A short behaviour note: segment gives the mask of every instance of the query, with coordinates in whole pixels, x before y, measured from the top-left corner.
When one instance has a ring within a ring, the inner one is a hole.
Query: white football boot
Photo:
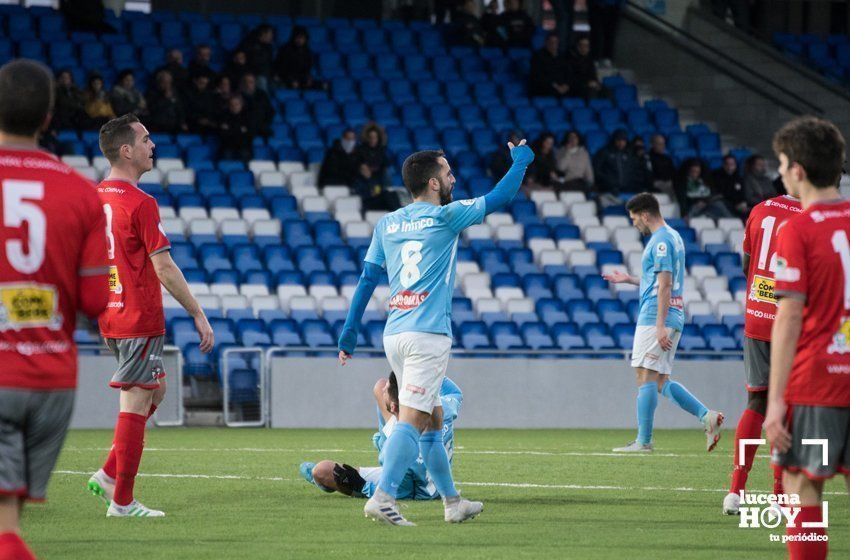
[[[454,499],[450,500],[444,500],[444,505],[445,509],[444,520],[449,523],[460,523],[473,518],[480,514],[483,510],[483,502],[471,501],[458,496]]]
[[[726,515],[738,515],[741,513],[739,511],[741,498],[739,494],[729,492],[725,497],[723,501],[723,513]]]
[[[104,501],[107,505],[111,503],[114,493],[116,481],[105,473],[102,468],[100,469],[92,475],[87,483],[87,487],[90,492]]]
[[[653,445],[651,442],[647,444],[642,444],[635,440],[627,445],[623,447],[615,448],[612,451],[616,453],[651,453],[654,449]]]
[[[106,513],[107,517],[165,517],[165,513],[161,511],[148,508],[136,500],[134,499],[131,503],[125,506],[121,506],[112,501]]]
[[[723,413],[715,411],[709,411],[705,416],[703,420],[703,424],[705,428],[705,432],[707,440],[706,448],[708,452],[713,451],[721,437],[722,428],[721,427],[724,420],[724,416]]]
[[[396,500],[378,488],[372,497],[367,502],[364,508],[364,513],[365,517],[384,524],[399,526],[415,526],[415,524],[407,520],[400,514]]]

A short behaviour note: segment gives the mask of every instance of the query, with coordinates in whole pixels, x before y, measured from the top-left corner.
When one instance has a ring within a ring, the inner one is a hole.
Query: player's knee
[[[767,391],[761,391],[757,392],[748,392],[748,399],[747,408],[763,416],[765,415],[767,406]]]
[[[332,461],[324,460],[326,461],[321,461],[315,465],[312,471],[313,479],[319,484],[327,488],[335,488],[333,476],[333,471],[336,464]]]

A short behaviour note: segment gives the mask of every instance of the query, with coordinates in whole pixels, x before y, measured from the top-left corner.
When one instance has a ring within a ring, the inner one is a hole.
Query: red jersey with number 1
[[[0,387],[36,390],[73,389],[77,383],[77,355],[73,337],[77,312],[80,305],[80,277],[105,274],[107,256],[105,218],[94,184],[48,153],[26,148],[0,148]]]
[[[798,199],[785,195],[764,201],[753,208],[746,223],[743,250],[750,257],[747,275],[748,290],[746,302],[745,324],[744,333],[747,337],[764,341],[771,341],[771,331],[776,312],[776,304],[774,272],[775,271],[777,238],[787,219],[800,213],[802,209]]]
[[[101,334],[106,338],[137,338],[157,336],[165,334],[165,326],[160,283],[149,257],[171,248],[161,224],[156,200],[132,184],[122,181],[102,181],[97,190],[104,207],[109,232],[107,239],[110,267],[109,275],[110,297],[106,310],[99,319]]]
[[[788,220],[779,239],[776,272],[776,294],[781,297],[794,297],[804,299],[803,323],[789,380],[785,393],[785,401],[790,404],[835,407],[850,407],[850,202],[838,200],[813,204],[799,215]]]

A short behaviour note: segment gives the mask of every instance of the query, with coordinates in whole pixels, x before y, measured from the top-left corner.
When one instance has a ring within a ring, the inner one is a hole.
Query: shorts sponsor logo
[[[394,295],[389,301],[389,308],[404,311],[414,309],[420,306],[428,296],[430,292],[423,292],[419,293],[408,290],[404,290]]]
[[[426,391],[423,387],[417,386],[410,384],[405,385],[405,390],[409,392],[424,395]]]
[[[831,343],[827,349],[827,353],[832,354],[843,354],[850,353],[850,317],[842,317],[841,324],[838,331],[834,335]]]
[[[58,293],[55,286],[47,284],[31,283],[0,284],[0,332],[8,330],[19,330],[29,328],[47,328],[51,330],[58,330],[62,327],[63,319],[58,310]]]
[[[754,275],[753,281],[748,299],[752,301],[762,302],[776,304],[777,300],[775,293],[775,279],[760,275]]]
[[[649,353],[647,353],[646,356],[647,359],[653,361],[657,361],[659,358],[659,356],[655,354]]]
[[[472,206],[476,203],[475,199],[464,199],[466,200],[461,200],[460,203],[461,204],[465,206]]]
[[[114,265],[110,265],[109,270],[109,290],[114,293],[119,294],[123,293],[123,288],[121,284],[118,271],[117,266]]]

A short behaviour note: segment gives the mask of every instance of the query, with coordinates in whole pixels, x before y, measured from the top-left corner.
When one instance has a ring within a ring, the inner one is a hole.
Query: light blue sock
[[[657,391],[657,384],[653,382],[649,382],[639,387],[637,399],[638,434],[637,441],[641,444],[645,445],[651,443],[653,429],[654,415],[657,405],[658,400]]]
[[[423,459],[427,470],[435,484],[440,495],[444,498],[451,498],[458,495],[453,479],[451,468],[446,450],[442,440],[442,431],[429,431],[423,433],[419,441],[420,454]]]
[[[408,469],[416,460],[419,454],[419,443],[420,435],[418,431],[413,425],[402,422],[398,422],[384,446],[384,465],[378,487],[383,491],[395,498],[401,483]]]
[[[695,416],[701,421],[708,412],[708,408],[702,403],[681,384],[675,381],[667,381],[662,388],[662,395],[687,412]]]

